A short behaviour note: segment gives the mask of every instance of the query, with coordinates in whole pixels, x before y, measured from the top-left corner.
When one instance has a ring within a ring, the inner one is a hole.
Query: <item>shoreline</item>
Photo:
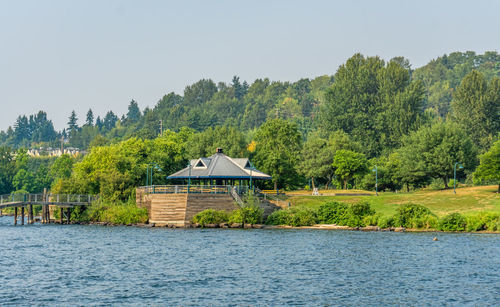
[[[226,223],[220,224],[208,224],[204,226],[197,224],[193,224],[186,226],[180,226],[174,225],[149,223],[129,224],[116,224],[105,222],[71,222],[69,225],[88,225],[99,226],[116,227],[121,226],[143,228],[164,228],[187,229],[240,229],[265,229],[269,230],[276,229],[305,230],[335,230],[373,232],[399,232],[424,233],[428,232],[449,233],[476,234],[500,234],[500,231],[487,231],[487,230],[471,232],[463,231],[444,231],[432,229],[418,229],[398,227],[381,228],[377,226],[354,227],[334,225],[335,224],[320,224],[309,226],[270,225],[260,224],[232,224],[230,225]],[[61,225],[59,221],[51,221],[49,225]],[[8,215],[2,215],[0,218],[10,216]],[[63,223],[63,225],[68,225],[68,224]],[[23,226],[29,226],[28,224]]]

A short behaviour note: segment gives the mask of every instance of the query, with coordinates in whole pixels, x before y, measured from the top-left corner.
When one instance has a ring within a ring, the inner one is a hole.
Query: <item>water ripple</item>
[[[367,232],[296,230],[159,229],[124,227],[34,225],[13,227],[11,218],[3,217],[0,222],[0,305],[32,305],[36,306],[59,305],[91,306],[112,305],[160,305],[217,305],[256,306],[270,305],[315,306],[346,306],[415,305],[424,306],[447,305],[497,305],[500,299],[500,235]],[[437,235],[441,241],[433,242],[432,238]]]

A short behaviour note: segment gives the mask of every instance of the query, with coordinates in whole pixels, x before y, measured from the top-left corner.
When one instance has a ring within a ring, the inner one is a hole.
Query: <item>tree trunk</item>
[[[332,176],[328,176],[327,178],[328,178],[325,189],[328,190],[329,186],[332,181]]]
[[[277,186],[277,181],[275,181],[274,184],[274,190],[276,191],[278,189]]]
[[[445,189],[449,189],[448,183],[448,179],[446,175],[445,177],[442,178],[444,182],[444,185]]]
[[[406,186],[406,191],[409,192],[410,191],[409,188],[409,183],[407,183]]]
[[[312,185],[313,191],[315,188],[314,177],[311,178]]]
[[[344,190],[347,190],[347,179],[344,179]]]

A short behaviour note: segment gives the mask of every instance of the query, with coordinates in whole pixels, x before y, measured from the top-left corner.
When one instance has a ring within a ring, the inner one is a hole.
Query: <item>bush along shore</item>
[[[98,201],[87,207],[74,207],[71,213],[71,224],[91,224],[112,226],[115,225],[123,225],[136,226],[147,225],[148,221],[148,211],[144,208],[138,208],[133,201],[122,203],[102,201]],[[59,210],[54,210],[53,215],[55,223],[58,223],[60,216]]]
[[[412,203],[400,205],[393,216],[385,216],[373,210],[368,202],[362,202],[353,204],[334,201],[325,203],[318,207],[314,208],[299,206],[275,211],[265,219],[262,209],[255,205],[248,205],[231,212],[208,209],[196,214],[192,220],[191,228],[297,228],[320,229],[335,229],[377,231],[434,231],[457,232],[485,232],[500,233],[500,214],[489,212],[465,215],[456,212],[439,217],[426,207],[421,205]],[[154,227],[156,225],[148,223],[148,214],[147,209],[137,207],[132,200],[124,203],[109,202],[103,201],[97,202],[88,207],[75,207],[71,214],[71,220],[73,224],[91,224],[111,226],[120,225]],[[54,210],[54,220],[59,221],[59,210]],[[177,227],[172,224],[165,227]],[[11,212],[3,212],[7,214]]]
[[[434,231],[457,232],[500,232],[500,214],[488,212],[465,216],[459,213],[451,213],[442,217],[437,216],[424,206],[416,204],[406,204],[400,205],[393,216],[383,216],[371,208],[369,203],[363,202],[355,204],[348,204],[340,202],[327,202],[316,209],[304,207],[296,207],[275,211],[264,221],[261,210],[257,207],[251,206],[239,209],[230,214],[226,212],[209,209],[198,213],[193,219],[192,227],[218,228],[302,228],[359,230],[374,231],[380,230],[391,231]]]

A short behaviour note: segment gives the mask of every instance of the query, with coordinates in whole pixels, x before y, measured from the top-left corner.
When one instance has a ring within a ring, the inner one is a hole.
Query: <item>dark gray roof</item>
[[[190,177],[192,179],[222,179],[226,178],[231,179],[249,179],[251,175],[252,179],[260,179],[264,180],[271,179],[271,176],[251,168],[248,158],[231,158],[222,153],[217,153],[210,157],[195,159],[190,161],[190,168],[189,166],[167,177],[167,179],[186,179]]]

